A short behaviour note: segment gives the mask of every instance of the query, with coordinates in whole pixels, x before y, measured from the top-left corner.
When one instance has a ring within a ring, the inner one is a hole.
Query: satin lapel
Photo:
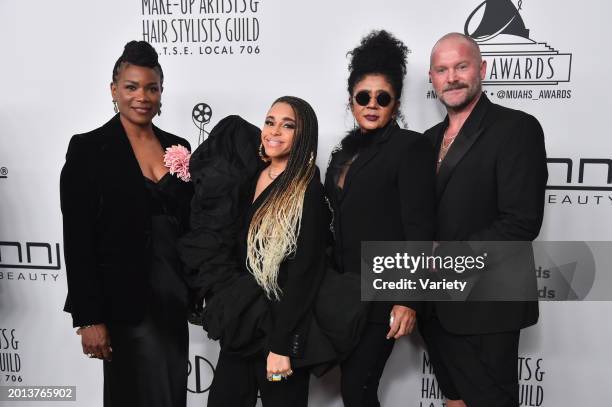
[[[168,137],[167,137],[165,133],[155,126],[153,126],[154,133],[160,143],[161,146],[165,153],[166,148],[171,147],[172,145],[172,140]],[[178,143],[174,144],[178,146]]]
[[[379,152],[380,146],[377,142],[360,153],[352,164],[351,164],[345,177],[344,187],[342,191],[343,191],[343,195],[346,195],[350,189],[352,181],[357,173],[362,170],[365,165]]]
[[[381,146],[389,139],[391,133],[398,127],[396,123],[391,123],[380,136],[380,138],[370,146],[360,153],[355,160],[350,166],[346,175],[342,195],[346,195],[350,189],[352,181],[356,175],[367,165],[370,160],[375,157],[380,150]]]
[[[438,157],[439,155],[440,148],[444,134],[445,129],[448,127],[448,116],[447,116],[440,126],[435,130],[436,132],[433,136],[432,142],[435,150],[435,156]]]
[[[479,101],[459,132],[459,134],[451,146],[440,166],[437,178],[436,190],[438,199],[442,196],[455,168],[483,132],[482,123],[488,109],[490,103],[485,94],[482,94]],[[441,130],[442,136],[439,136],[439,142],[441,143],[445,127]]]
[[[130,197],[142,196],[144,200],[144,192],[145,186],[142,172],[118,115],[118,114],[107,123],[108,127],[105,136],[106,141],[104,149],[106,153],[105,162],[107,166],[108,177],[118,184],[122,186],[121,190],[130,191]]]

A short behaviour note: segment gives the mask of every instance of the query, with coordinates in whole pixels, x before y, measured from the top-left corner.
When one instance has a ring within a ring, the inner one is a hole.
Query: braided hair
[[[160,83],[163,84],[164,74],[163,76],[163,71],[158,61],[158,52],[147,41],[137,41],[133,40],[126,44],[123,52],[116,62],[113,69],[112,78],[113,83],[116,83],[120,70],[126,65],[132,64],[138,66],[152,68],[160,75]]]
[[[300,230],[305,192],[316,171],[315,161],[317,152],[318,134],[318,124],[315,112],[307,102],[299,98],[291,96],[283,96],[274,101],[273,105],[277,103],[286,103],[290,105],[296,117],[296,128],[286,168],[279,176],[263,204],[256,211],[249,226],[247,238],[247,268],[253,275],[258,283],[264,290],[268,298],[279,299],[282,292],[277,281],[280,264],[286,258],[296,251]]]

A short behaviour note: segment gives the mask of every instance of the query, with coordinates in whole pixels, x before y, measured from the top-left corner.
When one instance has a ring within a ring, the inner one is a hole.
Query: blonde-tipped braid
[[[279,299],[282,292],[278,282],[279,269],[282,262],[296,252],[301,225],[303,208],[306,190],[316,172],[315,164],[318,138],[318,124],[315,112],[309,104],[302,99],[291,96],[282,96],[273,103],[287,103],[292,107],[297,121],[292,146],[286,167],[270,187],[271,191],[265,201],[256,211],[251,220],[247,236],[247,251],[246,266],[269,299]]]
[[[301,224],[305,192],[315,172],[314,160],[310,160],[309,164],[299,177],[293,178],[286,189],[274,191],[262,206],[258,208],[253,217],[250,224],[247,237],[247,257],[246,264],[248,269],[265,292],[268,298],[279,299],[282,292],[277,281],[280,264],[286,258],[295,252]]]

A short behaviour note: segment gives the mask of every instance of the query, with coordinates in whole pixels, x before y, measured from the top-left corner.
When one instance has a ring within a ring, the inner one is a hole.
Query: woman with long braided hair
[[[315,164],[318,133],[317,118],[311,106],[303,100],[295,97],[285,96],[276,100],[267,113],[258,148],[259,165],[243,195],[243,219],[236,250],[238,265],[233,273],[223,272],[223,290],[215,293],[208,291],[203,325],[211,337],[218,336],[221,341],[221,350],[208,400],[208,406],[255,406],[259,390],[264,407],[307,406],[309,377],[309,370],[299,366],[304,356],[304,347],[315,346],[304,342],[312,319],[312,307],[324,273],[325,249],[331,215],[325,200],[318,169]],[[235,318],[227,317],[238,308],[242,309]],[[230,274],[238,276],[230,280],[226,277]],[[217,335],[215,326],[222,326]]]

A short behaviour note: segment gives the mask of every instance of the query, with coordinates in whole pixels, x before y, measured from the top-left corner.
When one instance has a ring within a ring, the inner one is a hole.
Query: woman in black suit
[[[329,229],[330,215],[316,164],[318,129],[316,115],[308,103],[296,97],[285,96],[276,100],[267,112],[262,131],[235,115],[228,117],[217,124],[206,141],[195,151],[191,162],[196,194],[193,201],[191,231],[181,241],[183,258],[194,271],[192,283],[200,298],[207,298],[203,313],[203,325],[211,338],[220,340],[221,349],[208,399],[208,407],[255,407],[259,391],[263,407],[307,407],[310,372],[305,365],[322,361],[319,340],[304,340],[315,332],[309,327],[313,316],[313,304],[325,271],[325,251]]]
[[[435,161],[432,146],[421,134],[401,129],[396,123],[406,68],[407,47],[386,31],[375,31],[364,38],[359,46],[351,51],[350,74],[348,81],[349,104],[357,125],[342,141],[340,146],[332,154],[325,181],[325,189],[334,210],[334,260],[342,272],[360,273],[361,241],[427,241],[433,239],[435,202]],[[411,332],[415,325],[417,303],[404,303],[372,302],[370,307],[367,325],[355,350],[341,365],[341,391],[345,406],[379,406],[377,390],[381,376],[396,339]]]
[[[175,247],[176,241],[187,223],[192,187],[185,176],[181,179],[171,174],[164,164],[164,150],[169,147],[190,149],[187,141],[159,129],[152,124],[152,119],[161,112],[163,73],[154,48],[144,41],[128,43],[114,67],[111,89],[116,115],[99,129],[72,137],[60,178],[60,191],[64,230],[64,242],[68,289],[65,311],[72,313],[73,323],[82,339],[82,350],[87,356],[104,360],[104,405],[108,407],[127,406],[185,406],[188,368],[187,288],[180,274],[181,265]]]

